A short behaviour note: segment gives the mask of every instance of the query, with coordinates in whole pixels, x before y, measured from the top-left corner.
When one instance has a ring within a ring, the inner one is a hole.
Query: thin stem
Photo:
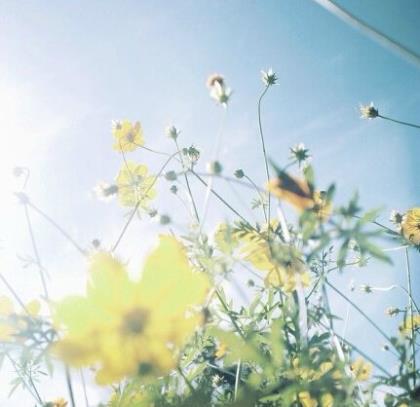
[[[251,226],[248,221],[221,196],[212,188],[209,190],[226,206],[237,216],[248,225],[250,225]],[[205,186],[208,187],[209,184],[202,179],[199,175],[192,170],[190,170],[193,175]]]
[[[193,206],[194,214],[198,223],[200,223],[200,219],[195,201],[191,190],[189,182],[185,164],[179,147],[178,140],[174,139],[175,144],[180,158],[182,167],[184,171],[184,177],[186,184],[188,192],[189,197],[192,205]]]
[[[408,250],[406,247],[405,252],[406,271],[407,281],[407,289],[409,294],[408,297],[409,298],[408,305],[410,310],[411,324],[411,343],[412,347],[413,367],[413,382],[414,388],[416,385],[416,361],[415,340],[414,317],[413,303],[412,298],[411,271],[409,257]]]
[[[229,308],[218,290],[216,288],[215,292],[222,306],[229,317],[230,320],[237,331],[242,338],[242,339],[246,340],[246,338],[244,334],[235,319],[232,317],[231,312]]]
[[[384,47],[390,49],[412,63],[420,67],[420,55],[409,49],[378,30],[372,27],[343,8],[331,0],[313,0],[349,25],[359,30],[364,34],[377,42]]]
[[[181,367],[177,366],[179,367],[177,369],[180,374],[189,388],[192,394],[193,393],[194,395],[195,391],[195,390],[191,383],[182,370]]]
[[[82,386],[85,402],[86,407],[89,407],[89,403],[87,393],[87,389],[84,375],[83,370],[84,369],[80,369],[80,375]]]
[[[418,125],[411,123],[394,119],[389,117],[378,114],[378,116],[377,117],[400,124],[411,127],[420,129],[420,125]]]
[[[268,223],[267,213],[266,212],[264,199],[258,187],[257,186],[249,176],[245,174],[245,178],[250,182],[255,189],[258,194],[260,198],[264,215],[264,220],[265,218],[266,223]]]
[[[237,396],[240,380],[241,362],[241,361],[239,358],[237,366],[235,379],[234,394],[234,399],[236,402]]]
[[[336,288],[326,280],[325,279],[325,284],[326,284],[334,291],[345,300],[354,308],[367,320],[368,320],[375,329],[390,343],[394,346],[395,346],[385,332],[359,307],[344,294]]]
[[[48,215],[36,206],[30,202],[28,204],[30,208],[36,212],[40,215],[53,226],[77,249],[82,255],[86,256],[87,254],[86,250],[83,249],[65,230],[55,221]]]
[[[144,198],[151,189],[155,184],[163,172],[166,167],[169,163],[178,153],[178,151],[169,156],[149,186],[145,191],[143,195],[137,202],[134,208],[122,229],[119,236],[116,241],[111,250],[111,253],[115,251],[125,234],[141,203]]]
[[[12,286],[2,274],[0,272],[0,278],[4,284],[8,289],[12,295],[26,313],[30,316],[30,314],[26,307],[24,303],[19,296]]]
[[[29,214],[28,207],[26,203],[24,206],[25,215],[32,245],[35,257],[38,267],[40,277],[44,293],[45,298],[48,302],[49,300],[49,295],[45,277],[44,274],[43,269],[40,258],[39,253],[35,239],[31,221]]]
[[[71,378],[70,371],[67,365],[65,365],[65,374],[66,382],[70,400],[71,406],[74,407],[76,406],[75,402],[74,397],[72,382]]]
[[[270,179],[270,175],[269,171],[268,162],[265,144],[264,136],[262,127],[261,114],[261,102],[264,96],[268,90],[269,86],[266,86],[263,91],[259,98],[258,103],[258,118],[259,130],[262,147],[264,158],[267,181],[267,183],[268,183]],[[268,206],[267,223],[269,229],[271,211],[271,193],[272,192],[268,191]]]

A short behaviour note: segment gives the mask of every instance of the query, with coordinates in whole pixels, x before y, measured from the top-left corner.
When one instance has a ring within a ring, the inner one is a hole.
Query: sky
[[[115,203],[105,204],[95,199],[91,189],[101,180],[112,181],[121,165],[121,157],[112,150],[111,121],[117,119],[141,120],[147,145],[158,150],[172,151],[173,147],[164,134],[165,127],[172,123],[182,130],[179,141],[182,146],[195,145],[202,153],[199,170],[205,171],[205,163],[213,158],[214,144],[222,127],[220,159],[227,175],[240,167],[260,185],[264,182],[264,168],[258,133],[256,102],[262,90],[260,71],[272,67],[279,77],[279,84],[270,89],[263,101],[262,116],[269,156],[281,165],[287,161],[290,147],[302,141],[310,149],[319,184],[324,187],[335,181],[337,188],[337,201],[343,203],[357,190],[364,208],[383,208],[381,220],[386,223],[391,209],[403,210],[420,204],[420,179],[418,172],[420,149],[420,131],[381,120],[361,121],[357,106],[373,101],[382,114],[410,122],[420,122],[420,70],[349,27],[310,0],[256,1],[89,1],[57,2],[35,1],[16,2],[0,0],[0,164],[1,206],[0,217],[0,270],[27,300],[40,295],[39,280],[33,268],[23,268],[16,255],[32,254],[23,211],[12,194],[20,185],[11,173],[15,166],[29,167],[31,174],[27,189],[32,201],[57,221],[86,248],[95,237],[109,247],[120,231],[126,212]],[[83,289],[86,269],[84,259],[43,220],[34,215],[32,220],[42,259],[50,275],[49,285],[54,299]],[[389,0],[340,2],[351,12],[418,53],[420,33],[420,3],[415,0],[399,2]],[[375,263],[364,269],[351,269],[336,278],[335,284],[346,291],[350,282],[384,287],[395,283],[405,284],[403,251],[392,252],[394,267]],[[146,220],[132,224],[118,254],[129,261],[134,273],[139,270],[142,256],[149,250],[162,228]],[[389,305],[404,306],[404,296],[395,291],[379,294],[350,294],[384,329],[395,329],[398,323],[384,317],[384,309]],[[347,336],[367,352],[378,357],[383,365],[392,370],[393,356],[380,353],[381,338],[351,311]],[[226,115],[209,98],[205,83],[207,76],[215,72],[223,74],[233,93]],[[170,212],[178,231],[186,227],[182,205],[161,200],[156,208],[162,213]],[[238,190],[234,193],[218,180],[214,184],[245,212],[249,195]],[[9,406],[7,384],[11,374],[11,368],[5,365],[0,372],[0,407]],[[129,158],[147,163],[154,172],[162,165],[161,157],[138,151]],[[212,199],[207,225],[226,216],[226,211]],[[419,258],[412,251],[413,287],[419,287]],[[64,386],[51,387],[44,383],[42,390],[46,398],[59,396]],[[346,304],[334,299],[339,315],[347,314]],[[89,388],[91,403],[104,396]],[[12,396],[13,402],[31,403],[21,394]],[[193,191],[203,198],[204,191],[194,183]],[[0,294],[6,294],[5,288],[0,286]]]

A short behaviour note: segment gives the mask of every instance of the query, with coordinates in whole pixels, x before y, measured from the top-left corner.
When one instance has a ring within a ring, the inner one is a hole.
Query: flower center
[[[122,330],[124,334],[133,335],[137,335],[142,333],[147,323],[149,313],[145,310],[140,308],[134,308],[125,314],[123,318],[122,326]]]

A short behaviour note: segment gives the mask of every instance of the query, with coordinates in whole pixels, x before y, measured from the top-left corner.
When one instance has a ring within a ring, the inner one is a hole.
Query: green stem
[[[326,284],[334,291],[346,301],[362,315],[385,339],[395,347],[391,340],[383,330],[359,307],[344,294],[336,288],[326,280],[325,279],[325,284]]]
[[[69,369],[67,365],[65,365],[65,374],[66,382],[70,400],[71,406],[74,407],[76,406],[74,396],[72,382],[70,373]]]
[[[241,362],[240,358],[238,361],[236,373],[235,378],[234,395],[234,399],[236,402],[237,397],[240,380]]]
[[[411,127],[420,129],[420,125],[418,125],[411,123],[398,120],[390,118],[390,117],[385,116],[378,114],[378,116],[377,117],[400,124]]]
[[[270,178],[267,155],[266,150],[264,136],[262,127],[261,114],[261,102],[264,96],[268,90],[269,86],[266,86],[259,98],[258,103],[258,118],[259,130],[262,147],[264,158],[266,174],[267,179],[267,183],[269,182]],[[268,193],[268,209],[267,220],[268,230],[269,228],[271,212],[271,194],[269,190]]]
[[[411,343],[412,347],[413,367],[413,382],[414,388],[416,385],[416,361],[415,340],[414,317],[413,303],[412,298],[411,270],[410,266],[408,250],[406,247],[405,252],[406,271],[407,281],[407,286],[409,302],[408,306],[410,310],[411,324]]]
[[[242,338],[242,339],[246,341],[246,338],[242,330],[239,326],[235,319],[232,317],[231,312],[229,308],[225,302],[219,291],[216,289],[215,293],[219,300],[222,306],[229,317],[230,320],[237,331]]]
[[[192,393],[194,394],[195,392],[195,390],[191,383],[182,370],[181,367],[178,366],[177,369],[180,374],[184,380],[191,392]]]
[[[26,203],[24,206],[25,216],[33,249],[41,281],[44,293],[45,298],[48,302],[49,300],[49,295],[45,277],[43,270],[43,266],[42,266],[40,258],[38,249],[36,243],[32,226],[31,220],[29,215],[28,206]]]
[[[194,212],[197,222],[200,223],[200,219],[195,201],[191,190],[186,170],[186,168],[179,146],[178,142],[175,138],[174,141],[180,158],[182,167],[184,171],[183,173],[187,188],[190,200],[193,207]]]
[[[87,252],[81,247],[78,244],[61,226],[48,215],[36,206],[30,202],[29,201],[28,205],[30,208],[40,215],[48,222],[58,230],[80,253],[85,256],[87,255]]]

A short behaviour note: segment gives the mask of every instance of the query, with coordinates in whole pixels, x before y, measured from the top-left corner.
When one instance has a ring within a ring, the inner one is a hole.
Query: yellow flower
[[[366,381],[370,378],[372,371],[372,365],[364,360],[363,358],[359,357],[350,365],[350,369],[354,375],[355,379],[358,381]]]
[[[145,377],[154,377],[167,373],[176,366],[175,354],[177,349],[182,346],[202,320],[200,313],[194,311],[192,307],[203,302],[208,288],[208,281],[204,274],[193,273],[189,264],[185,249],[176,239],[168,236],[161,236],[158,248],[151,253],[145,264],[141,279],[137,281],[130,280],[124,266],[109,254],[100,253],[92,259],[86,296],[69,297],[56,306],[55,319],[58,327],[63,329],[65,335],[55,346],[56,353],[67,362],[75,366],[94,365],[98,367],[97,382],[101,384],[108,384],[118,381],[127,376],[141,375]]]
[[[216,358],[219,359],[223,358],[226,354],[228,349],[227,345],[224,343],[220,343],[217,348],[217,349],[215,353]]]
[[[154,186],[156,180],[155,177],[149,175],[147,166],[130,161],[124,163],[118,175],[116,180],[118,188],[118,195],[121,205],[131,207],[138,205],[144,209],[148,207],[149,202],[155,197],[156,193]]]
[[[311,189],[306,180],[296,178],[291,176],[285,172],[280,172],[277,177],[269,181],[267,187],[268,191],[281,200],[284,200],[288,202],[297,209],[301,211],[312,208],[314,206],[314,202]]]
[[[298,393],[298,397],[300,404],[301,402],[302,407],[317,407],[318,405],[318,401],[317,403],[316,399],[313,399],[308,391],[303,391]]]
[[[420,207],[418,208],[413,208],[408,210],[404,216],[401,225],[402,232],[404,237],[409,241],[415,245],[420,245]]]
[[[321,396],[321,407],[334,407],[334,399],[331,393],[326,393]]]
[[[6,317],[13,313],[14,312],[14,308],[13,303],[8,297],[4,296],[0,296],[0,316],[4,316]]]
[[[112,131],[115,140],[113,148],[118,151],[127,152],[134,151],[138,147],[144,145],[144,140],[143,133],[141,125],[138,121],[133,123],[127,120],[113,122]]]
[[[412,329],[417,330],[420,326],[420,314],[415,314],[417,315],[408,315],[405,319],[403,323],[399,328],[401,333],[407,336],[411,336],[412,330]]]
[[[24,306],[26,310],[30,316],[34,317],[38,316],[41,308],[41,305],[39,301],[35,299],[33,300],[32,300]]]
[[[332,212],[332,206],[331,202],[326,199],[326,193],[323,191],[315,191],[313,198],[314,200],[314,205],[313,209],[315,213],[320,221],[327,221],[330,216]]]

